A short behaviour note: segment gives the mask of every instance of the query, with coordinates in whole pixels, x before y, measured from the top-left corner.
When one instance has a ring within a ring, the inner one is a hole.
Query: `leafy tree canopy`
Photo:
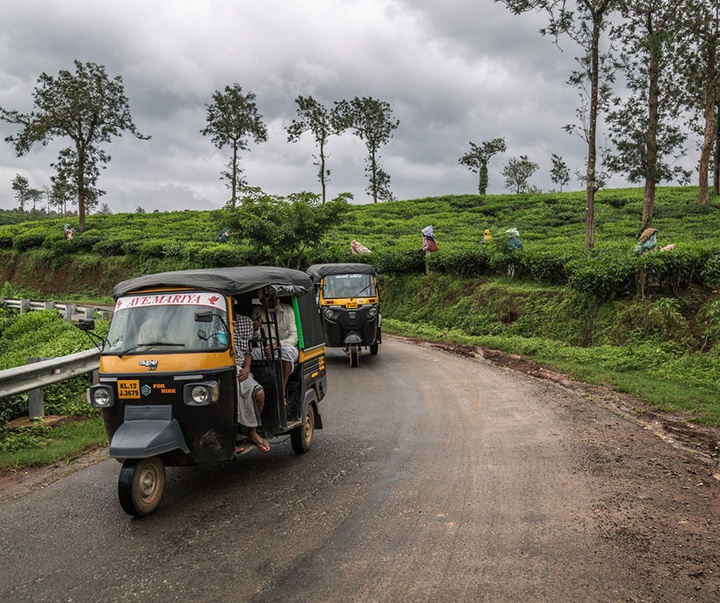
[[[498,153],[506,151],[506,144],[504,138],[497,138],[484,142],[479,146],[472,142],[469,143],[471,148],[470,152],[466,153],[459,159],[459,163],[467,166],[472,171],[479,173],[478,189],[478,193],[482,195],[486,194],[488,181],[487,178],[487,164],[490,158]]]
[[[75,60],[75,74],[63,69],[55,77],[42,73],[38,79],[38,85],[33,91],[34,110],[28,113],[0,108],[0,119],[22,127],[16,135],[5,137],[6,142],[13,144],[18,157],[27,154],[35,143],[45,144],[57,137],[70,139],[74,145],[62,150],[57,163],[53,165],[76,190],[79,215],[79,229],[84,231],[86,204],[96,202],[100,192],[95,187],[100,165],[108,163],[111,158],[100,146],[126,131],[143,140],[150,139],[138,132],[131,117],[129,104],[121,77],[109,78],[103,66],[92,63],[83,63]]]
[[[244,94],[240,85],[236,83],[231,86],[225,86],[224,92],[218,91],[214,92],[212,96],[213,103],[206,105],[207,115],[207,125],[201,132],[204,136],[209,136],[213,144],[220,150],[229,145],[232,150],[232,157],[228,165],[229,171],[222,173],[221,177],[230,180],[231,196],[231,201],[234,205],[239,188],[241,171],[239,166],[238,151],[248,150],[248,139],[252,138],[256,143],[268,141],[267,129],[257,109],[255,93],[250,92]]]
[[[525,192],[536,192],[534,188],[529,185],[529,179],[540,166],[531,160],[526,156],[520,156],[520,158],[511,157],[502,171],[506,187],[510,190],[514,190],[517,194]]]
[[[268,259],[277,265],[299,268],[307,251],[321,244],[324,236],[339,223],[348,208],[348,202],[353,196],[349,193],[344,193],[323,205],[320,201],[320,195],[304,192],[291,194],[286,197],[267,194],[258,188],[252,187],[246,189],[239,206],[234,207],[229,203],[223,211],[222,224],[252,247],[259,260]]]
[[[298,119],[293,121],[287,128],[288,142],[296,142],[304,132],[311,132],[319,149],[319,156],[314,164],[318,166],[318,179],[321,183],[322,193],[322,202],[326,202],[326,184],[329,178],[330,170],[326,169],[326,163],[327,155],[325,150],[328,140],[331,135],[340,133],[342,129],[338,117],[336,108],[330,111],[320,103],[312,97],[298,96],[295,101],[297,105]]]
[[[345,100],[336,102],[335,107],[336,122],[341,129],[351,129],[365,143],[368,153],[366,161],[366,171],[370,179],[370,190],[375,203],[380,199],[393,196],[389,191],[390,176],[386,173],[381,171],[379,152],[381,146],[388,143],[399,124],[399,120],[393,118],[390,106],[387,102],[368,97],[356,97],[350,101]]]

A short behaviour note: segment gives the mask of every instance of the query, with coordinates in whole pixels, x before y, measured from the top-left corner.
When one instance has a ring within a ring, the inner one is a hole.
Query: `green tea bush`
[[[124,242],[122,240],[102,238],[102,237],[92,246],[92,252],[105,256],[121,256],[125,254]]]
[[[195,257],[200,266],[209,268],[214,267],[226,267],[247,265],[247,261],[246,250],[234,245],[224,244],[208,244],[190,243],[186,245],[185,250],[189,257]]]
[[[20,252],[24,252],[34,248],[38,248],[42,246],[46,238],[46,235],[38,233],[30,233],[23,235],[19,235],[14,238],[13,246],[16,251]]]
[[[477,277],[487,274],[490,270],[490,260],[486,250],[478,246],[477,248],[469,249],[453,249],[430,254],[427,258],[428,265],[431,270],[455,275],[464,278],[473,276]]]
[[[700,281],[708,287],[716,287],[720,286],[720,252],[712,253],[707,257],[706,261],[700,270]]]
[[[392,251],[378,254],[375,265],[376,270],[380,273],[388,274],[397,273],[420,273],[425,271],[425,252],[419,250],[414,251]]]
[[[618,296],[630,293],[635,290],[635,274],[638,260],[627,253],[614,253],[610,252],[592,256],[588,255],[581,259],[571,260],[567,265],[569,272],[569,285],[577,291],[594,295],[601,299],[613,299]]]

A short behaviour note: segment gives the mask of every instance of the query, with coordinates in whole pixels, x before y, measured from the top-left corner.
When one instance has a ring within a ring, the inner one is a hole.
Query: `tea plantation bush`
[[[0,370],[25,365],[29,358],[51,358],[68,355],[91,348],[92,344],[86,334],[73,325],[67,322],[54,310],[29,312],[24,314],[18,314],[12,310],[0,307]],[[82,415],[92,414],[93,410],[84,400],[84,391],[91,383],[91,374],[86,374],[44,388],[45,414]],[[29,404],[27,394],[20,394],[0,399],[0,425],[16,418],[27,414]],[[98,334],[106,334],[109,326],[108,321],[101,320],[96,322]]]
[[[606,300],[653,290],[676,294],[691,285],[720,286],[720,213],[713,198],[710,208],[698,206],[696,187],[659,187],[653,224],[659,230],[658,247],[675,242],[675,250],[636,257],[632,253],[639,234],[643,189],[612,189],[597,191],[595,211],[595,249],[584,250],[585,192],[508,195],[447,195],[430,198],[351,206],[343,219],[305,259],[301,269],[312,263],[359,261],[373,263],[380,272],[391,274],[413,274],[431,271],[462,277],[501,276],[568,287]],[[188,211],[87,216],[87,229],[68,242],[62,239],[62,225],[75,218],[49,218],[22,223],[12,220],[0,225],[0,248],[11,248],[19,254],[39,250],[49,259],[75,254],[97,254],[104,257],[127,256],[142,270],[214,267],[264,263],[271,261],[266,254],[254,252],[241,233],[232,233],[229,243],[219,244],[216,239],[224,211]],[[421,229],[432,224],[440,250],[427,256],[419,250],[422,244]],[[503,245],[507,228],[517,228],[524,245],[523,250],[509,254]],[[355,238],[373,251],[363,256],[350,255],[349,244]],[[495,237],[495,245],[481,245],[485,228]]]

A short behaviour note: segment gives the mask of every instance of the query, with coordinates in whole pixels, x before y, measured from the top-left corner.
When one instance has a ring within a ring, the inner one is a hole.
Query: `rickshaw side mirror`
[[[377,278],[377,283],[380,285],[384,285],[384,276],[382,275],[378,275]]]
[[[94,330],[95,326],[95,322],[94,319],[90,319],[80,318],[76,323],[77,328],[85,332]]]
[[[213,311],[197,311],[194,315],[195,322],[201,322],[208,323],[212,322],[213,318]]]

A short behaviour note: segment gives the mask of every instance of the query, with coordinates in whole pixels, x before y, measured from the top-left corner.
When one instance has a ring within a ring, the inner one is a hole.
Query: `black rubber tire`
[[[158,456],[144,459],[126,459],[122,466],[118,482],[118,495],[121,507],[129,515],[136,517],[144,517],[155,511],[161,500],[165,486],[165,465]]]
[[[360,348],[358,344],[349,344],[349,353],[350,363],[351,367],[357,367],[359,363],[359,354]]]
[[[308,451],[311,447],[314,435],[315,419],[315,412],[312,404],[308,404],[307,409],[303,423],[299,426],[295,428],[290,432],[291,438],[291,444],[295,453],[302,454]]]

